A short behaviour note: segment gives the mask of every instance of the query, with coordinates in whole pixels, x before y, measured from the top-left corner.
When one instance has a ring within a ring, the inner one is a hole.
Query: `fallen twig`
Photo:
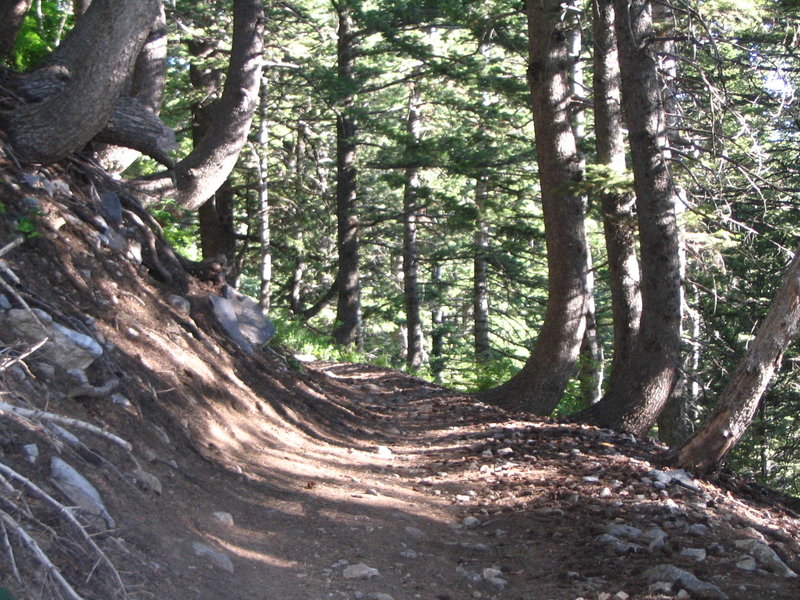
[[[124,439],[87,422],[64,416],[35,409],[27,409],[0,401],[0,411],[8,412],[20,416],[30,419],[42,419],[65,425],[71,426],[88,431],[96,435],[109,440],[115,444],[130,452],[132,451],[132,445]]]

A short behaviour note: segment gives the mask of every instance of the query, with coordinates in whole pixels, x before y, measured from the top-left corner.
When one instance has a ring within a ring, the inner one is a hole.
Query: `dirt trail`
[[[159,536],[157,554],[164,557],[162,598],[286,599],[291,600],[333,598],[383,600],[497,598],[533,600],[591,598],[669,598],[679,594],[679,586],[662,596],[648,592],[648,583],[640,574],[656,564],[674,564],[715,585],[731,598],[797,599],[800,595],[798,583],[766,571],[746,572],[733,566],[741,558],[734,541],[755,535],[781,547],[791,566],[797,569],[797,522],[779,507],[753,507],[710,485],[698,482],[696,490],[678,484],[655,489],[646,477],[657,449],[628,437],[594,429],[515,420],[502,412],[394,372],[362,366],[317,364],[309,367],[309,390],[319,390],[346,395],[360,416],[344,428],[351,435],[334,441],[301,436],[287,442],[282,451],[260,453],[258,442],[217,448],[219,462],[228,466],[224,472],[209,464],[203,472],[192,466],[192,481],[174,481],[158,504],[170,514],[177,506],[191,535]],[[660,528],[669,535],[662,548],[620,550],[597,541],[610,524]],[[191,552],[192,535],[232,558],[233,574],[211,566]],[[226,528],[212,518],[213,511],[229,511],[235,524]],[[686,548],[708,548],[704,561],[680,553]],[[231,433],[243,425],[231,418]]]

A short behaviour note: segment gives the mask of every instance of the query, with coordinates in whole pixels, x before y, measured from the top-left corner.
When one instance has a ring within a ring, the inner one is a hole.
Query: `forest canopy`
[[[672,460],[705,471],[725,462],[787,492],[800,493],[800,392],[793,339],[798,316],[795,249],[798,245],[800,5],[793,0],[621,1],[303,0],[292,1],[222,0],[200,3],[175,0],[0,0],[0,140],[22,165],[50,165],[78,151],[92,157],[136,191],[186,260],[219,263],[226,281],[258,299],[278,327],[280,340],[303,354],[392,365],[509,408],[654,435],[673,449]]]

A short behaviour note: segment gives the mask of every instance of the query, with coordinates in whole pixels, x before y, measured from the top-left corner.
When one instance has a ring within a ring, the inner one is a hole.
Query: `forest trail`
[[[757,486],[728,478],[711,485],[656,466],[659,448],[625,434],[547,421],[531,421],[399,372],[378,367],[317,362],[301,364],[281,345],[247,354],[216,323],[210,298],[219,288],[164,267],[170,255],[128,205],[118,235],[91,211],[94,170],[78,162],[28,174],[0,161],[5,218],[0,219],[0,241],[17,237],[17,221],[35,205],[37,234],[6,250],[1,267],[9,282],[0,295],[0,464],[22,478],[0,482],[3,521],[30,532],[84,600],[391,600],[605,600],[687,598],[797,600],[800,596],[800,524],[798,509]],[[94,486],[113,522],[85,521],[99,548],[120,573],[120,580],[109,576],[110,569],[41,498],[32,497],[25,481],[35,482],[60,502],[70,502],[54,481],[53,463],[68,462]],[[91,340],[97,351],[77,375],[62,364],[62,350],[47,353],[17,331],[33,312]],[[7,544],[0,545],[0,595],[7,587],[19,600],[62,597],[10,535],[25,586],[15,579]],[[107,433],[126,439],[131,446],[112,443]]]
[[[749,572],[735,566],[744,558],[740,540],[757,539],[776,547],[797,571],[798,520],[765,497],[757,504],[705,483],[659,476],[650,462],[659,449],[620,433],[549,422],[528,422],[397,372],[367,366],[317,363],[307,366],[309,392],[333,394],[329,408],[345,396],[360,416],[348,424],[331,422],[333,434],[325,441],[319,434],[287,440],[284,448],[259,452],[259,444],[221,446],[215,449],[226,469],[196,466],[173,482],[160,503],[168,505],[165,522],[143,526],[151,531],[170,531],[173,511],[182,516],[181,531],[152,541],[164,562],[162,598],[288,599],[461,600],[472,598],[528,600],[711,598],[792,600],[800,597],[798,581],[764,569]],[[672,565],[697,576],[701,583],[676,583],[671,591],[646,571],[658,565]],[[190,536],[231,558],[232,574],[192,554]],[[218,511],[230,513],[233,524],[224,525],[211,516]],[[177,462],[187,466],[196,461],[184,454]],[[232,421],[231,432],[244,424]]]

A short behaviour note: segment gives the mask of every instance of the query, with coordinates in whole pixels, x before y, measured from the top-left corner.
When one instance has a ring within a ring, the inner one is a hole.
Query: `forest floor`
[[[23,484],[0,486],[0,507],[8,517],[0,531],[0,584],[20,599],[59,598],[52,576],[42,576],[13,533],[12,522],[20,522],[84,599],[235,600],[465,600],[469,599],[532,600],[707,598],[798,600],[800,573],[800,523],[798,502],[731,477],[705,483],[657,466],[660,447],[624,434],[582,426],[528,420],[396,371],[371,366],[314,362],[297,366],[279,347],[247,356],[214,325],[208,294],[218,290],[192,279],[182,294],[192,309],[182,313],[170,297],[174,290],[125,249],[99,238],[97,221],[83,207],[93,204],[86,173],[78,163],[27,174],[0,160],[0,185],[6,216],[0,220],[0,247],[15,236],[14,216],[36,201],[38,234],[3,256],[4,279],[20,278],[1,291],[0,307],[30,305],[102,342],[104,354],[85,372],[92,386],[118,381],[114,395],[75,393],[75,381],[40,353],[28,354],[7,326],[0,327],[0,358],[20,357],[0,362],[0,401],[88,422],[131,441],[131,452],[65,421],[73,440],[36,418],[20,418],[0,408],[0,462],[63,500],[52,484],[50,466],[54,456],[69,462],[96,487],[114,523],[110,530],[96,522],[88,528],[122,578],[124,593],[106,564],[84,551],[56,513],[26,492]],[[14,578],[15,564],[25,585]]]

